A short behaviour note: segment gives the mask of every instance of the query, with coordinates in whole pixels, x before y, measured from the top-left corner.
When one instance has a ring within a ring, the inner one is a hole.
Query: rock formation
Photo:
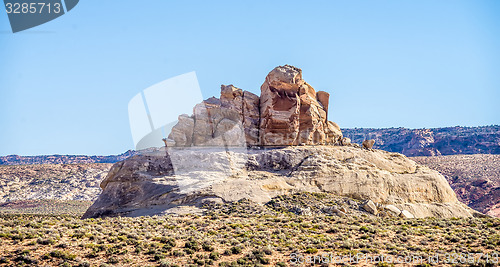
[[[103,192],[83,217],[122,216],[136,216],[175,213],[183,206],[194,208],[199,207],[208,202],[234,202],[245,198],[258,203],[265,203],[275,196],[297,192],[326,192],[361,200],[370,200],[378,205],[392,205],[417,217],[470,217],[476,212],[458,201],[455,194],[443,176],[437,172],[420,165],[400,154],[376,150],[368,150],[352,146],[295,146],[282,148],[254,149],[227,152],[224,148],[173,148],[169,151],[173,165],[165,161],[165,149],[136,156],[115,164],[101,185]]]
[[[312,86],[311,86],[302,79],[302,71],[292,66],[286,65],[275,68],[269,73],[266,78],[264,83],[261,87],[261,96],[260,113],[261,115],[260,130],[261,145],[268,145],[331,144],[337,143],[341,138],[340,128],[335,123],[327,121],[327,115],[329,100],[329,94],[321,91],[317,93]]]
[[[203,146],[274,146],[336,144],[341,140],[342,134],[338,125],[327,120],[327,115],[329,100],[329,93],[321,91],[317,92],[302,79],[302,71],[296,67],[285,65],[273,69],[267,76],[264,83],[261,87],[261,97],[230,85],[222,85],[220,98],[210,98],[195,106],[192,115],[180,115],[178,122],[173,128],[169,137],[178,147]]]
[[[297,192],[325,192],[367,201],[363,208],[374,215],[385,209],[382,205],[393,205],[392,211],[404,217],[469,217],[474,215],[474,211],[458,201],[455,194],[443,176],[437,172],[419,165],[400,154],[371,149],[375,140],[370,140],[363,144],[366,150],[344,138],[338,125],[327,120],[329,93],[318,92],[302,79],[302,70],[286,65],[273,69],[267,76],[261,90],[261,97],[230,85],[221,87],[221,98],[210,98],[195,106],[192,115],[181,115],[168,137],[175,146],[168,145],[155,152],[144,153],[115,164],[101,185],[103,192],[85,214],[84,218],[110,216],[135,216],[177,213],[182,205],[195,210],[210,202],[230,202],[246,199],[259,203],[265,203],[275,196]]]

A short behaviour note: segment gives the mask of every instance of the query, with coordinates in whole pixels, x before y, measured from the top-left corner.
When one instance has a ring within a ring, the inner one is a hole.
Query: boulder
[[[398,216],[402,213],[401,212],[396,206],[392,205],[387,205],[383,208],[387,211],[392,215],[394,216]]]
[[[330,121],[327,122],[327,126],[326,133],[328,138],[327,139],[327,143],[332,144],[339,144],[343,137],[342,134],[341,130],[339,126],[339,125],[334,122]]]
[[[346,137],[343,137],[341,140],[341,145],[346,146],[350,145],[351,143],[351,139]]]
[[[364,202],[361,207],[366,211],[374,215],[376,215],[378,214],[378,210],[374,202],[370,200],[368,200]]]
[[[400,217],[405,218],[415,218],[413,214],[406,210],[402,210],[400,214]]]
[[[241,122],[243,119],[243,90],[232,85],[221,85],[221,91],[220,95],[221,107],[236,111],[241,117],[240,118]]]
[[[371,139],[369,140],[364,140],[362,144],[363,148],[369,149],[373,149],[372,148],[375,143],[375,140]]]

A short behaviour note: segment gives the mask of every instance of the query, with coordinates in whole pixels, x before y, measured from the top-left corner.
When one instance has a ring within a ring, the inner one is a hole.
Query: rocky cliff
[[[103,192],[85,214],[84,218],[110,216],[136,216],[200,211],[203,206],[211,203],[232,202],[245,199],[258,203],[265,203],[275,196],[297,192],[325,192],[366,201],[362,209],[376,215],[379,209],[386,209],[396,216],[413,217],[467,217],[475,215],[474,211],[458,201],[455,194],[443,176],[437,172],[419,165],[400,154],[365,148],[342,139],[342,133],[337,125],[327,119],[329,96],[327,92],[317,92],[302,79],[302,70],[286,65],[275,68],[268,74],[261,88],[260,97],[232,86],[221,86],[221,98],[210,98],[195,106],[192,115],[180,115],[179,121],[165,141],[167,146],[155,151],[135,156],[114,165],[101,185]]]
[[[401,153],[408,156],[432,156],[462,154],[500,154],[500,126],[466,127],[456,127],[425,129],[390,128],[384,129],[357,128],[353,129],[342,129],[343,134],[354,142],[360,144],[367,139],[374,139],[375,143],[374,148],[381,149],[388,151]]]

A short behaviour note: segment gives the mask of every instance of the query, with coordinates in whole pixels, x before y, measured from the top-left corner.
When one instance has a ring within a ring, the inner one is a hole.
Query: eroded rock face
[[[83,217],[120,216],[139,216],[171,213],[180,206],[200,207],[206,199],[228,202],[237,201],[245,198],[258,203],[265,203],[275,196],[297,192],[326,192],[384,205],[393,205],[400,210],[406,210],[416,217],[468,217],[473,215],[474,211],[458,201],[455,194],[443,176],[437,172],[420,165],[400,154],[376,150],[370,150],[349,146],[297,146],[284,148],[264,149],[246,149],[227,151],[223,148],[169,148],[168,154],[171,161],[166,159],[165,147],[159,151],[136,156],[116,164],[101,185],[103,192]]]
[[[260,129],[261,145],[266,145],[333,144],[337,143],[342,138],[340,128],[336,124],[327,121],[327,115],[329,100],[329,94],[325,92],[316,92],[312,86],[311,86],[302,79],[302,71],[296,67],[285,65],[276,68],[269,73],[266,78],[264,83],[261,87],[261,103],[260,107],[261,117]]]
[[[271,71],[267,76],[264,83],[261,87],[261,102],[260,109],[261,117],[260,130],[261,145],[296,145],[298,140],[299,131],[300,101],[298,94],[300,85],[304,83],[302,79],[301,70],[294,68],[287,68],[278,67]]]
[[[182,115],[169,136],[174,142],[176,146],[265,146],[303,145],[332,144],[338,144],[342,137],[342,133],[338,125],[327,120],[327,114],[329,102],[329,94],[325,92],[317,92],[302,79],[302,71],[295,67],[287,65],[275,68],[268,74],[262,87],[260,97],[252,93],[238,88],[232,85],[222,85],[220,98],[210,98],[195,106],[192,116]]]
[[[223,86],[221,100],[213,97],[206,100],[194,107],[192,116],[184,115],[179,116],[178,123],[173,127],[171,132],[168,137],[175,142],[175,146],[179,147],[202,146],[245,146],[246,142],[243,126],[243,97],[241,89],[236,88],[232,86]]]
[[[175,145],[180,147],[185,146],[190,146],[193,142],[193,141],[194,120],[195,119],[185,114],[183,114],[178,117],[178,123],[173,127],[171,132],[169,136],[169,138],[175,140]]]
[[[260,110],[259,109],[260,104],[260,100],[259,96],[247,91],[243,91],[243,127],[245,131],[245,134],[247,145],[252,146],[259,145]]]

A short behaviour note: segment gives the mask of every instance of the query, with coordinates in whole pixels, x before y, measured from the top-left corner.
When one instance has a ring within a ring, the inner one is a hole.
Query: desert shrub
[[[306,253],[311,254],[316,254],[318,251],[318,249],[314,248],[307,248],[305,251]]]
[[[199,243],[195,240],[192,238],[191,238],[186,242],[184,247],[187,249],[189,249],[195,251],[199,251],[200,249]]]
[[[64,243],[60,243],[62,244],[59,244],[55,247],[59,248],[63,248],[63,249],[68,247],[68,245]]]
[[[231,254],[240,254],[242,250],[242,248],[238,246],[235,246],[231,248]]]
[[[50,256],[56,258],[58,258],[66,260],[74,260],[76,257],[76,255],[66,251],[57,250],[53,250],[55,251],[50,252]]]
[[[119,263],[119,259],[115,256],[112,256],[108,258],[107,263],[114,264]]]
[[[36,242],[39,244],[44,245],[52,245],[56,243],[56,241],[52,239],[49,238],[47,239],[38,238]]]
[[[171,252],[172,257],[173,256],[178,257],[184,256],[184,253],[181,251],[179,250],[175,250]]]
[[[261,250],[265,253],[264,254],[268,255],[272,255],[272,250],[269,248],[264,248]]]
[[[159,261],[166,258],[166,255],[163,253],[156,253],[153,258],[154,258],[154,261]]]
[[[269,259],[265,258],[266,253],[262,250],[253,250],[255,251],[251,251],[253,252],[246,257],[255,262],[263,264],[269,264]]]
[[[23,263],[28,264],[36,264],[38,261],[30,257],[29,254],[20,254],[22,255],[18,255],[14,260],[14,261]]]
[[[214,250],[213,246],[209,245],[211,244],[207,242],[205,242],[202,244],[202,248],[204,251],[208,251],[209,252]]]
[[[220,258],[220,254],[217,252],[214,251],[209,254],[209,258],[213,260],[218,260]]]

